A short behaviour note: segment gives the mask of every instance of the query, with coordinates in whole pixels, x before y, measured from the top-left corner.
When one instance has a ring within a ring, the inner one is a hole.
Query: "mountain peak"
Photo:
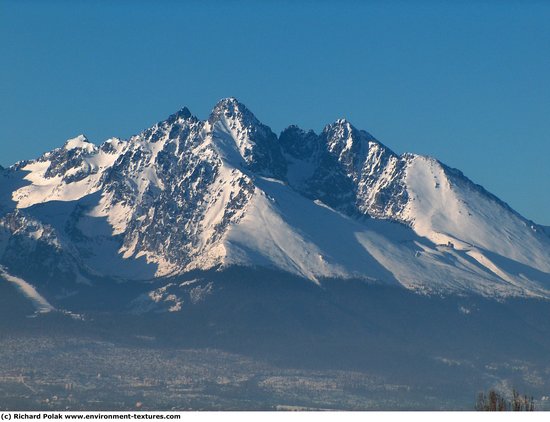
[[[329,151],[338,155],[345,153],[367,153],[373,145],[388,151],[389,153],[394,154],[389,148],[382,144],[373,136],[367,131],[358,129],[354,126],[345,118],[339,118],[334,123],[326,125],[321,134],[326,138]]]
[[[74,138],[68,139],[64,145],[64,149],[69,150],[78,149],[82,149],[88,152],[92,152],[97,148],[94,144],[88,141],[88,139],[85,135],[81,134]]]
[[[244,107],[244,105],[238,101],[239,100],[234,97],[225,97],[227,98],[223,98],[217,102],[214,108],[214,110],[219,109],[226,109]]]
[[[307,132],[296,125],[291,125],[282,131],[279,137],[279,142],[284,152],[289,154],[294,157],[303,160],[310,160],[317,150],[319,145],[319,136],[312,130],[307,131]]]
[[[208,120],[218,141],[218,145],[225,149],[228,144],[224,141],[230,137],[238,154],[246,163],[248,169],[263,175],[272,177],[283,178],[286,171],[286,165],[276,136],[269,127],[261,123],[247,107],[234,98],[230,97],[220,100],[214,108]]]
[[[348,151],[355,150],[360,147],[360,142],[362,137],[359,136],[359,131],[345,119],[338,119],[333,123],[326,126],[323,131],[323,134],[326,138],[329,151],[336,153],[339,155],[344,151]]]
[[[219,120],[228,119],[241,121],[244,125],[252,124],[257,125],[261,124],[251,111],[243,104],[233,97],[229,97],[221,100],[214,107],[208,120],[210,123],[214,123]]]
[[[169,123],[173,123],[180,119],[185,120],[187,120],[193,117],[190,111],[187,107],[184,107],[179,110],[168,117],[166,120]]]
[[[336,126],[340,126],[353,127],[351,123],[345,118],[339,118],[331,125]]]

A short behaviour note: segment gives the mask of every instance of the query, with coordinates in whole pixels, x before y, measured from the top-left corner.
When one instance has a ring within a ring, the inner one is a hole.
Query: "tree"
[[[515,389],[513,390],[512,409],[514,411],[534,411],[534,401],[533,396],[529,397],[526,395],[521,396]]]
[[[475,407],[475,410],[480,411],[534,411],[534,401],[533,396],[529,397],[526,395],[520,395],[514,388],[513,393],[512,401],[507,400],[502,394],[492,389],[486,394],[482,392],[478,394],[478,396]]]

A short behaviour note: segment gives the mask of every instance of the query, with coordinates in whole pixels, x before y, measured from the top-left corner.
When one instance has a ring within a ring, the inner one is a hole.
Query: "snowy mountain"
[[[100,282],[138,281],[173,279],[193,271],[245,267],[276,269],[303,278],[321,286],[327,279],[350,279],[398,286],[428,294],[474,293],[493,298],[520,296],[550,298],[550,237],[547,229],[524,218],[494,196],[456,171],[432,158],[411,154],[398,155],[367,133],[340,119],[324,128],[320,135],[291,125],[277,136],[235,98],[220,100],[206,121],[198,120],[185,108],[128,140],[112,138],[97,146],[81,135],[35,160],[21,162],[0,171],[0,262],[3,274],[58,297],[71,294],[82,286],[93,286]]]

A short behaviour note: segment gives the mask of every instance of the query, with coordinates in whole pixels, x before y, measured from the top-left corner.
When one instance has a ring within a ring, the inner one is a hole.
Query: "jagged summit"
[[[193,117],[190,111],[187,107],[183,107],[175,113],[174,113],[167,118],[166,121],[168,124],[172,124],[181,119],[182,120],[187,120],[192,118]]]
[[[250,110],[243,104],[233,97],[228,97],[220,100],[214,107],[211,113],[211,117],[215,117],[214,118],[223,114],[231,117],[241,116],[250,118],[252,120],[257,121],[257,120]]]
[[[207,120],[211,125],[215,125],[218,122],[238,122],[245,128],[253,129],[257,126],[271,133],[271,129],[261,123],[251,111],[242,103],[235,98],[230,97],[222,99],[216,104]]]
[[[220,101],[214,108],[207,122],[214,141],[222,155],[228,160],[235,160],[234,156],[244,160],[244,166],[250,170],[269,177],[284,178],[286,170],[286,164],[283,158],[277,137],[268,126],[263,124],[241,103],[234,98],[227,98]]]
[[[0,262],[8,271],[37,285],[56,286],[56,279],[64,279],[63,289],[78,289],[78,283],[92,283],[96,277],[131,281],[176,277],[189,271],[236,266],[275,268],[321,284],[325,278],[354,279],[401,286],[426,293],[475,293],[493,297],[522,296],[550,297],[550,239],[545,229],[530,222],[460,173],[433,159],[413,154],[396,154],[365,131],[356,128],[343,118],[327,125],[320,134],[289,125],[278,137],[235,97],[220,100],[207,120],[198,120],[186,107],[128,140],[112,138],[97,147],[81,135],[37,159],[20,163],[3,172],[0,190]]]

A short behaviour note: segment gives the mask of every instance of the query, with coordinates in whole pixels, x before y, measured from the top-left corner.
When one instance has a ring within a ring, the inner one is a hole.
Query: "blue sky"
[[[355,126],[367,130],[397,152],[413,152],[431,155],[460,170],[529,218],[550,226],[550,2],[508,1],[419,1],[415,2],[303,1],[150,2],[144,1],[0,1],[0,164],[5,166],[21,159],[33,158],[82,132],[98,143],[111,136],[129,137],[186,105],[200,118],[206,118],[218,99],[233,95],[246,104],[260,119],[277,133],[291,123],[320,131],[325,124],[346,116]]]

